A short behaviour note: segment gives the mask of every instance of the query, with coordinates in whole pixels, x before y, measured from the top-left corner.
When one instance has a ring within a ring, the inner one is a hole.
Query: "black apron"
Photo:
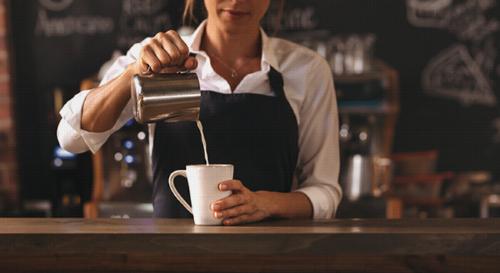
[[[279,192],[290,192],[298,155],[298,127],[295,115],[285,96],[283,88],[283,77],[273,67],[268,74],[270,85],[275,97],[256,94],[221,94],[216,92],[202,91],[201,101],[200,118],[203,124],[210,164],[234,164],[234,178],[242,181],[245,186],[253,191],[261,190]],[[172,193],[168,185],[168,177],[174,170],[184,170],[187,165],[200,164],[205,164],[202,144],[199,132],[195,122],[184,122],[168,123],[160,122],[156,124],[153,151],[153,196],[154,216],[165,218],[192,218],[191,214],[180,204]],[[183,177],[177,177],[176,186],[180,194],[190,203],[188,185]]]

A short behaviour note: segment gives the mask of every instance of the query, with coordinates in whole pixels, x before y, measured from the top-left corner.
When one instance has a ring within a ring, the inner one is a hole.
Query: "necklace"
[[[218,56],[214,54],[210,55],[216,59],[231,72],[231,78],[237,78],[239,76],[238,71],[241,66],[240,64],[238,67],[234,68],[226,63]]]

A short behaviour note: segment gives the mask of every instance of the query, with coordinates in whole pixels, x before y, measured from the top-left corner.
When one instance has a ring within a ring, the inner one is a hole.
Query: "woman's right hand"
[[[163,73],[172,73],[185,70],[194,70],[197,66],[197,61],[195,57],[189,55],[189,49],[177,32],[173,30],[170,30],[166,32],[161,32],[157,34],[143,46],[139,58],[133,66],[134,74],[139,74],[143,75]]]

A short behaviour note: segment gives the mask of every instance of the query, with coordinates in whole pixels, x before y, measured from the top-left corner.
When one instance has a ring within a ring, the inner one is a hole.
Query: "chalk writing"
[[[67,9],[73,2],[73,0],[39,0],[39,3],[48,10],[53,11],[61,11]]]
[[[47,11],[43,10],[39,10],[35,31],[36,35],[48,37],[64,36],[68,36],[77,34],[84,35],[107,34],[112,33],[114,29],[114,22],[112,18],[97,16],[74,16],[54,17],[52,18],[48,16]]]
[[[408,20],[413,26],[420,27],[439,28],[446,29],[457,36],[457,38],[467,41],[480,41],[489,35],[500,30],[500,21],[495,18],[487,18],[486,12],[496,6],[495,0],[470,0],[466,1],[460,0],[407,0],[407,14]]]
[[[310,7],[296,8],[290,8],[285,10],[282,15],[279,29],[287,31],[288,30],[312,30],[318,27],[319,24],[317,20],[316,11],[316,7],[308,6]],[[277,13],[269,13],[264,20],[264,24],[267,26],[271,26],[275,28],[279,18]]]
[[[140,41],[149,35],[152,35],[160,31],[166,30],[172,26],[172,21],[170,16],[166,11],[167,1],[147,0],[124,0],[122,6],[122,13],[119,20],[119,25],[117,43],[119,47],[128,47],[135,43]]]
[[[149,0],[124,0],[122,6],[123,14],[131,16],[138,15],[151,15],[159,12],[164,9],[167,1]]]
[[[436,27],[440,28],[446,26],[446,11],[452,3],[452,0],[407,0],[407,11],[408,21],[415,26],[420,27]]]

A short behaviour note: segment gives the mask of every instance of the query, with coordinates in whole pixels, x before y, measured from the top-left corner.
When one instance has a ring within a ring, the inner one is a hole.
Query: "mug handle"
[[[174,171],[169,177],[169,185],[172,192],[179,202],[192,214],[193,214],[192,209],[189,205],[179,193],[175,187],[175,183],[174,181],[176,177],[181,176],[187,178],[187,174],[185,170],[177,170],[179,171]]]

